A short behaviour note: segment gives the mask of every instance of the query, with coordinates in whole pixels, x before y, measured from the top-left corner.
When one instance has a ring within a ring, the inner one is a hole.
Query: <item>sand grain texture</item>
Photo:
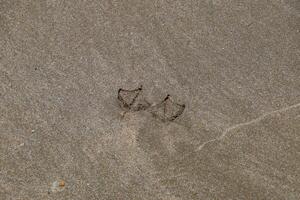
[[[300,198],[300,56],[299,40],[300,20],[300,3],[292,0],[229,1],[207,0],[194,1],[138,0],[127,1],[95,0],[84,1],[36,0],[1,0],[0,5],[0,200],[69,199],[176,200],[220,199],[224,200],[275,199],[295,200]],[[163,122],[145,111],[127,113],[122,117],[122,110],[117,101],[118,88],[133,89],[143,84],[143,96],[151,103],[161,102],[168,93],[177,102],[186,104],[185,112],[173,122]],[[63,180],[64,186],[58,185]]]

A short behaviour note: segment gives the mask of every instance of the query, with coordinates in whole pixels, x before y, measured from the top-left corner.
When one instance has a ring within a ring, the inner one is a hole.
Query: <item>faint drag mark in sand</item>
[[[293,105],[292,105],[281,109],[269,112],[266,113],[257,118],[254,119],[247,122],[237,124],[228,128],[224,131],[223,132],[220,136],[216,138],[203,143],[195,150],[197,151],[201,151],[207,144],[215,142],[215,141],[219,141],[225,138],[226,135],[231,131],[235,129],[236,129],[256,123],[264,119],[269,116],[279,113],[284,112],[289,110],[300,106],[300,103],[298,103]]]

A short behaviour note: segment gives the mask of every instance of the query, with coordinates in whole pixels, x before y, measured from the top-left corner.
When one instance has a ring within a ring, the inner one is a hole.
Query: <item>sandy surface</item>
[[[128,1],[102,0],[75,0],[71,1],[49,0],[0,0],[0,200],[62,199],[103,200],[219,200],[279,199],[300,200],[300,9],[299,0],[261,0],[257,1],[223,0],[175,1],[159,0]],[[118,105],[117,94],[118,88],[133,89],[143,84],[143,98],[154,104],[160,102],[169,93],[176,102],[186,105],[185,112],[174,121],[165,122],[153,116],[147,111],[130,112],[122,117],[123,109]]]

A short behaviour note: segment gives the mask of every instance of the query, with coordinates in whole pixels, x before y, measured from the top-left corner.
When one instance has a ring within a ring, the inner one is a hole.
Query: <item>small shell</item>
[[[51,190],[53,193],[60,192],[64,190],[65,188],[65,181],[61,180],[59,181],[55,181],[52,183]]]

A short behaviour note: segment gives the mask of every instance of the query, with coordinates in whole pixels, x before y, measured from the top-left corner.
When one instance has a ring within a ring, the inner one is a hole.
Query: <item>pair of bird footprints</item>
[[[146,110],[150,112],[153,116],[158,118],[162,120],[163,121],[172,121],[174,120],[182,114],[185,108],[185,105],[174,102],[168,94],[164,99],[164,100],[157,104],[152,105],[152,104],[147,101],[143,96],[142,98],[142,85],[138,88],[133,90],[127,90],[120,88],[118,91],[118,98],[120,105],[125,111],[125,113],[131,111],[139,111]]]

